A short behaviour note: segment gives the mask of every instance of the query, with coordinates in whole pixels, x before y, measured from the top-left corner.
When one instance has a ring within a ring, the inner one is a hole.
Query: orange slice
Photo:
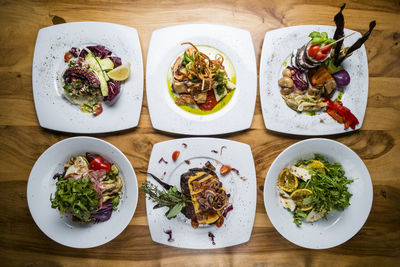
[[[278,187],[283,190],[287,192],[293,192],[298,186],[298,180],[296,176],[292,174],[290,170],[285,168],[281,172],[278,179]]]
[[[307,211],[312,209],[313,207],[312,203],[307,205],[303,204],[303,200],[308,197],[312,195],[313,193],[311,190],[307,189],[297,189],[290,195],[291,199],[295,202],[298,208],[303,211]]]

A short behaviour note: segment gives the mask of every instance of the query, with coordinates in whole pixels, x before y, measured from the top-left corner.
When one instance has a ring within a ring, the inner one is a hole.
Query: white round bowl
[[[95,247],[106,243],[110,241],[120,234],[127,226],[131,220],[136,208],[138,199],[138,190],[137,179],[133,167],[125,156],[119,149],[107,142],[96,138],[88,137],[74,137],[66,139],[55,144],[46,150],[38,159],[33,167],[29,177],[27,189],[27,195],[28,205],[32,216],[35,222],[42,231],[51,239],[63,245],[76,248],[86,248]],[[58,172],[63,172],[63,164],[68,161],[71,156],[83,155],[87,152],[98,154],[105,158],[108,162],[115,163],[119,168],[121,177],[123,181],[122,197],[117,211],[113,211],[111,218],[108,221],[96,223],[81,223],[72,221],[71,215],[60,215],[58,210],[51,208],[50,195],[55,193],[56,189],[56,180],[53,179],[53,175]]]

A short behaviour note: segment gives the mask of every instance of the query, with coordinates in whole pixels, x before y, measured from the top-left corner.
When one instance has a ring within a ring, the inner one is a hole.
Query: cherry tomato
[[[225,175],[229,173],[232,169],[229,165],[224,165],[222,166],[221,166],[220,170],[220,174],[223,175]]]
[[[66,52],[64,56],[64,58],[65,62],[69,62],[69,61],[72,57],[72,53],[70,52]]]
[[[172,158],[174,162],[176,161],[180,154],[180,151],[174,151],[172,155]]]
[[[199,108],[204,111],[208,111],[213,109],[218,103],[215,97],[214,92],[215,91],[211,90],[209,92],[208,90],[207,98],[205,103],[199,105]]]
[[[110,171],[111,167],[112,166],[108,163],[104,162],[104,161],[101,157],[97,157],[91,161],[89,165],[89,169],[96,170],[100,170],[102,169],[106,171],[107,174]]]
[[[199,223],[197,221],[191,220],[191,226],[195,229],[197,229],[199,225]]]
[[[323,53],[320,51],[316,54],[315,58],[318,60],[322,60],[325,59],[328,55]]]
[[[315,57],[318,52],[320,48],[320,45],[311,45],[308,50],[308,55],[313,58],[315,58]]]
[[[324,54],[328,54],[330,51],[332,47],[332,45],[327,45],[329,46],[326,46],[319,50]]]
[[[96,116],[101,114],[103,110],[102,104],[98,103],[100,104],[95,105],[93,108],[93,114]]]
[[[224,218],[225,217],[221,216],[216,223],[216,225],[219,229],[223,224],[224,222]]]

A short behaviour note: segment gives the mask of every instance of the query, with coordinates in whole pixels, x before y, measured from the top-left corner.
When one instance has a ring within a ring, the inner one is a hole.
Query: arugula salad
[[[293,213],[293,221],[297,226],[301,225],[303,221],[310,223],[314,222],[322,218],[326,218],[327,214],[333,210],[337,210],[342,211],[350,205],[350,199],[352,195],[348,190],[348,185],[354,181],[347,178],[341,164],[339,163],[331,163],[319,154],[315,154],[313,159],[305,160],[300,160],[289,168],[283,169],[279,175],[278,182],[280,201],[285,209]]]
[[[51,207],[59,210],[60,214],[68,213],[72,215],[74,220],[84,222],[101,222],[109,220],[112,214],[113,210],[117,210],[121,198],[123,183],[117,166],[106,161],[101,156],[88,153],[81,155],[75,157],[71,157],[69,161],[64,164],[64,172],[55,174],[53,178],[57,180],[56,185],[57,188],[54,196],[50,195]]]

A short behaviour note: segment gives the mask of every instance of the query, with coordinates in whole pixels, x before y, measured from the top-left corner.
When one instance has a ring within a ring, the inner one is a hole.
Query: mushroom
[[[283,87],[284,88],[292,88],[293,86],[293,80],[290,78],[285,76],[281,78],[278,82],[279,86]]]
[[[312,87],[308,89],[308,94],[314,96],[319,96],[321,92],[321,90],[317,88],[313,87]]]
[[[285,87],[281,89],[280,92],[282,95],[287,95],[291,93],[293,91],[292,88],[285,88]]]
[[[289,79],[292,75],[292,73],[290,69],[289,68],[285,68],[282,73],[283,77],[289,77]]]

